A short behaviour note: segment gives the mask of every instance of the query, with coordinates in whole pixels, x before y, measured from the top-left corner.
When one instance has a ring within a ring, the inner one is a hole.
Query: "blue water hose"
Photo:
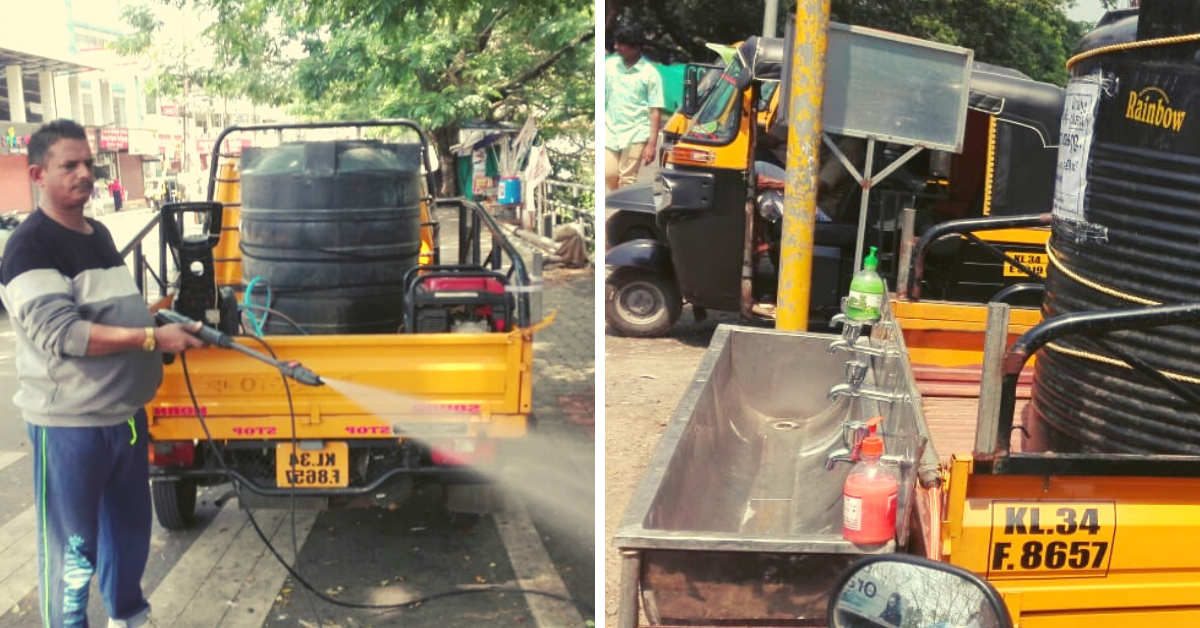
[[[247,307],[242,309],[249,320],[255,336],[262,337],[264,334],[264,329],[270,314],[268,309],[262,310],[262,316],[260,321],[259,316],[253,308]],[[243,296],[243,306],[257,305],[250,300],[254,289],[261,281],[266,288],[267,292],[265,307],[270,309],[272,298],[270,286],[265,282],[261,276],[256,276],[248,283]]]

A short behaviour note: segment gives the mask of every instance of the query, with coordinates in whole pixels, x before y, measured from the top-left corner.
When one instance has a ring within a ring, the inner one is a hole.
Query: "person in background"
[[[118,212],[122,209],[123,193],[123,189],[120,183],[119,179],[114,178],[108,186],[114,201],[114,212]]]
[[[858,185],[854,178],[827,146],[822,142],[819,152],[817,203],[817,222],[852,221],[857,219],[857,206],[846,208],[846,196]],[[759,140],[764,149],[764,154],[770,155],[776,163],[759,157],[754,163],[754,174],[758,176],[759,187],[768,190],[775,189],[782,190],[786,174],[785,166],[779,164],[786,164],[786,144],[768,135],[762,135]],[[838,148],[859,171],[863,171],[866,149],[865,139],[846,136],[831,136]]]
[[[664,106],[662,79],[659,73],[642,55],[642,40],[639,30],[629,25],[619,26],[613,36],[615,55],[605,61],[605,181],[608,192],[635,183],[641,164],[649,164],[655,159],[657,138],[661,124],[661,117]]]
[[[0,298],[9,314],[14,333],[18,390],[13,400],[27,425],[32,453],[40,598],[38,606],[46,626],[86,628],[90,581],[96,575],[111,627],[134,628],[148,624],[149,605],[140,586],[150,549],[151,514],[145,405],[152,399],[163,378],[163,353],[178,353],[204,344],[191,334],[200,330],[176,324],[157,327],[106,226],[84,216],[84,206],[94,190],[93,160],[84,128],[67,119],[44,124],[31,138],[28,155],[30,177],[41,193],[38,207],[8,238],[0,268]]]

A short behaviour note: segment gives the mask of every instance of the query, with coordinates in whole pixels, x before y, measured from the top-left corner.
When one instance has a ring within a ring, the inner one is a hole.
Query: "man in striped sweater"
[[[177,353],[203,344],[180,324],[157,328],[105,225],[84,216],[83,209],[94,189],[93,160],[84,128],[73,122],[62,119],[42,126],[28,143],[29,176],[41,191],[40,206],[10,235],[0,262],[0,294],[14,325],[19,388],[14,400],[28,426],[33,452],[37,523],[40,608],[46,627],[86,627],[90,578],[98,573],[101,594],[112,626],[135,627],[148,623],[149,607],[140,585],[149,551],[151,524],[145,406],[162,380],[162,352]]]

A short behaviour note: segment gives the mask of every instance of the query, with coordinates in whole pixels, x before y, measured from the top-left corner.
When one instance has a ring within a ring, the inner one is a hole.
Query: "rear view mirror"
[[[695,115],[707,94],[720,77],[722,70],[720,66],[701,64],[688,64],[685,69],[684,90],[683,101],[680,109],[685,116],[690,118]]]
[[[698,91],[700,75],[698,71],[700,67],[689,64],[685,69],[684,92],[681,110],[685,116],[690,117],[694,115],[698,108]]]
[[[830,628],[904,628],[913,627],[1012,628],[1012,623],[1005,607],[994,587],[974,574],[961,568],[919,557],[894,554],[871,556],[857,563],[842,575],[831,594],[828,617]]]

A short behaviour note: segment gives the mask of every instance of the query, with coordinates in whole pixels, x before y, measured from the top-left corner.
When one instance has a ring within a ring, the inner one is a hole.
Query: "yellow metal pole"
[[[783,231],[781,248],[776,327],[782,330],[803,330],[807,328],[811,287],[812,260],[821,138],[821,114],[825,79],[827,37],[831,0],[798,0],[795,30],[795,46],[791,53],[791,75],[790,112],[785,190]]]

